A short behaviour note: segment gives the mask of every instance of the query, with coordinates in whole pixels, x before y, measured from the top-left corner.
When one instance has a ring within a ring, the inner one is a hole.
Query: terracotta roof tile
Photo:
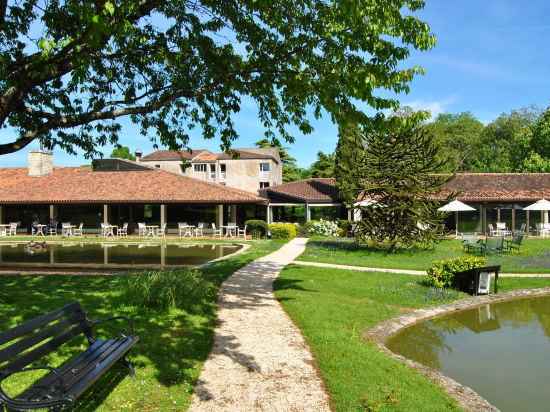
[[[190,160],[196,156],[206,151],[201,149],[200,150],[184,151],[159,150],[147,155],[142,157],[140,161],[167,161],[186,160]]]
[[[336,187],[336,181],[332,178],[312,178],[303,180],[287,183],[269,188],[264,191],[267,196],[271,198],[277,195],[300,201],[312,203],[336,203],[340,202],[338,191]]]
[[[264,203],[265,200],[248,192],[171,173],[157,169],[137,171],[93,171],[88,168],[55,168],[51,175],[39,177],[29,177],[26,168],[0,169],[0,203],[161,203],[208,203],[212,204],[245,203]]]
[[[279,163],[280,160],[277,149],[271,148],[251,148],[249,149],[233,149],[237,157],[232,154],[223,152],[221,153],[214,153],[207,150],[179,151],[159,150],[142,157],[141,161],[147,162],[152,161],[167,161],[190,160],[194,159],[200,161],[230,160],[235,159],[271,159]]]

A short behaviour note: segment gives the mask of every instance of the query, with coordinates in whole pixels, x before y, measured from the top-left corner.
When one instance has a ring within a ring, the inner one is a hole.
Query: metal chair
[[[223,234],[222,232],[222,228],[217,229],[215,224],[213,223],[211,224],[212,230],[212,232],[213,236],[217,236],[221,238]]]

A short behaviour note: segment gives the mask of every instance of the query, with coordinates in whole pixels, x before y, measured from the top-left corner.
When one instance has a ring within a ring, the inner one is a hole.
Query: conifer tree
[[[372,201],[370,205],[358,206],[363,218],[357,223],[355,233],[357,239],[363,241],[369,240],[394,250],[398,247],[409,247],[416,244],[430,245],[437,239],[443,216],[436,210],[439,204],[434,197],[451,177],[450,173],[442,174],[447,162],[440,152],[440,148],[426,129],[421,124],[421,115],[416,114],[405,118],[395,116],[388,118],[378,115],[368,123],[360,125],[349,125],[340,129],[336,168],[337,184],[348,205],[353,205],[363,200]]]

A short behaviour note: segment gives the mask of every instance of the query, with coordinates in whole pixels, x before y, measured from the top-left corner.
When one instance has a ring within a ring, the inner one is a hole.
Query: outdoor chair
[[[146,224],[144,223],[138,223],[138,236],[143,237],[144,237],[147,235],[147,231]]]
[[[66,223],[62,223],[61,235],[65,237],[67,237],[71,235],[71,223],[69,222],[64,222]]]
[[[245,240],[246,238],[247,225],[245,225],[243,229],[237,228],[237,237],[240,237],[242,235]]]
[[[522,223],[519,230],[513,232],[513,234],[519,234],[526,235],[527,233],[527,227],[526,223]]]
[[[505,243],[504,247],[507,252],[510,252],[519,251],[521,247],[522,242],[524,235],[521,233],[517,233],[519,234],[514,234],[511,240],[506,240]]]
[[[477,234],[473,233],[475,234],[463,234],[462,237],[462,245],[465,252],[468,252],[475,251],[480,248],[480,240]]]
[[[504,238],[503,236],[500,236],[492,238],[486,240],[484,253],[502,253],[504,250]]]
[[[57,221],[51,220],[46,230],[48,235],[49,234],[51,236],[57,236],[58,233],[57,228],[58,224]]]
[[[489,236],[497,236],[497,230],[495,230],[492,224],[488,224],[488,230],[489,228],[488,232]]]
[[[124,223],[122,227],[117,228],[117,236],[122,237],[127,237],[128,233],[128,223]]]
[[[109,237],[114,236],[113,227],[112,225],[108,224],[101,223],[101,228],[102,236],[105,237]]]
[[[9,229],[6,235],[11,236],[15,236],[17,235],[17,231],[18,223],[12,223],[14,222],[10,223]]]
[[[165,223],[161,225],[161,227],[156,230],[156,235],[160,237],[164,237],[166,236],[166,232],[167,224]]]
[[[85,225],[81,222],[79,226],[74,228],[73,229],[73,236],[83,236],[83,225]]]
[[[197,228],[195,230],[195,236],[197,237],[201,236],[201,238],[204,234],[203,232],[205,224],[203,223],[198,223]]]
[[[496,228],[497,236],[507,236],[511,234],[511,231],[507,229],[506,224],[505,222],[497,222],[496,224]]]
[[[186,230],[187,232],[188,224],[185,222],[182,222],[178,223],[178,233],[180,238],[184,236],[185,236]]]
[[[215,224],[213,223],[211,224],[212,230],[212,234],[213,236],[217,236],[221,238],[223,234],[222,232],[222,228],[217,229]]]

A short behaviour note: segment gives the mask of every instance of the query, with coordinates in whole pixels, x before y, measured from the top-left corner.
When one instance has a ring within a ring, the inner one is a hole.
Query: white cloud
[[[450,97],[440,100],[432,100],[434,101],[419,99],[407,102],[402,102],[401,106],[407,106],[411,108],[416,111],[420,111],[421,110],[430,112],[432,119],[436,117],[440,114],[448,111],[449,106],[456,102],[456,97]]]

